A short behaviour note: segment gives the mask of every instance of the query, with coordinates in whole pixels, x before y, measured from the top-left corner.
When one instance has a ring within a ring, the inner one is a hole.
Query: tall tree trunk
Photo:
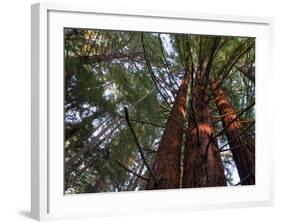
[[[237,167],[241,182],[242,185],[255,185],[255,146],[251,143],[250,139],[242,133],[243,127],[239,118],[232,122],[237,116],[237,115],[231,105],[220,86],[218,82],[212,84],[213,93],[215,98],[216,105],[222,118],[223,127],[227,127],[226,132],[227,137],[230,148],[234,148],[231,151],[233,155],[233,158]]]
[[[204,79],[203,72],[198,68],[196,75],[196,83],[194,87],[194,91],[192,100],[193,102],[193,109],[195,118],[189,119],[188,126],[188,132],[191,136],[187,138],[185,145],[185,155],[183,171],[183,180],[182,184],[183,188],[203,187],[220,186],[226,186],[226,179],[224,173],[224,169],[220,155],[217,153],[218,147],[216,142],[210,141],[214,133],[212,122],[210,109],[205,101],[205,95],[206,91],[203,87]]]
[[[151,176],[148,185],[147,189],[172,189],[180,187],[180,165],[181,151],[183,136],[183,131],[184,119],[186,111],[187,90],[190,76],[186,71],[180,86],[168,119],[166,125],[161,141],[160,141],[153,166],[153,170],[156,177],[156,183]]]

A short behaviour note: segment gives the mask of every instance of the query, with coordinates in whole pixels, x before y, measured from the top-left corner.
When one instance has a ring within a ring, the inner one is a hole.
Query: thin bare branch
[[[124,107],[125,114],[125,118],[129,128],[132,134],[136,145],[139,150],[141,156],[145,165],[153,178],[156,184],[157,182],[157,180],[155,175],[153,171],[148,163],[146,159],[145,154],[143,150],[143,148],[140,143],[134,130],[130,121],[129,115],[127,107]]]
[[[208,149],[210,145],[211,142],[213,141],[219,136],[223,134],[224,134],[225,131],[227,131],[228,127],[232,124],[238,119],[239,119],[239,116],[240,118],[242,114],[251,108],[255,105],[255,102],[251,104],[240,112],[236,117],[223,128],[220,132],[215,135],[216,136],[211,137],[206,147],[205,154],[205,159],[207,159],[208,153]]]
[[[149,179],[140,175],[137,173],[131,170],[121,163],[120,161],[116,160],[117,164],[119,165],[124,169],[130,173],[136,176],[141,179],[146,180],[144,181],[149,181]]]

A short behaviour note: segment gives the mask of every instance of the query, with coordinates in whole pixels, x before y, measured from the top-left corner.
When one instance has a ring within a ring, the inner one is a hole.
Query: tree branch
[[[132,174],[138,177],[139,178],[144,180],[148,182],[150,180],[148,178],[144,177],[133,171],[128,168],[120,162],[117,160],[116,161],[118,165],[119,165],[127,171]]]
[[[245,178],[244,178],[239,182],[233,186],[235,186],[242,185],[247,179],[255,173],[255,171],[250,172]]]
[[[214,139],[223,134],[231,124],[233,124],[238,118],[239,120],[239,116],[240,118],[242,114],[251,108],[255,105],[255,102],[251,104],[240,112],[234,119],[230,122],[217,134],[212,138]]]
[[[99,139],[108,131],[112,124],[110,123],[108,126],[101,130],[99,134],[98,135],[93,137],[90,142],[83,146],[80,151],[76,153],[76,154],[67,161],[66,160],[65,165],[66,169],[68,169],[77,161],[82,157],[86,154],[85,153],[89,151],[92,147],[100,145],[104,140],[105,142],[106,137]],[[123,121],[122,121],[113,126],[112,129],[108,135],[109,135],[117,129],[123,124]]]
[[[205,96],[205,92],[207,88],[208,82],[209,84],[209,75],[211,70],[215,52],[218,47],[220,40],[220,38],[218,37],[216,37],[213,44],[210,55],[207,66],[206,67],[204,74],[203,89],[202,100],[204,100]]]
[[[149,59],[148,61],[147,53],[145,48],[144,41],[143,33],[142,32],[141,39],[142,45],[144,57],[146,64],[147,67],[153,81],[159,93],[162,97],[165,102],[169,105],[169,104],[166,98],[163,94],[158,86],[158,85],[155,78],[154,72],[152,68]]]
[[[189,45],[189,53],[191,60],[191,95],[190,100],[192,116],[193,120],[195,124],[196,129],[197,143],[198,147],[200,144],[200,137],[198,124],[193,104],[193,98],[194,94],[192,93],[194,93],[193,88],[194,82],[194,78],[193,76],[195,71],[194,67],[193,58],[192,56],[190,44]]]
[[[241,115],[249,109],[253,107],[255,104],[255,102],[251,104],[240,112],[233,120],[224,127],[221,131],[211,138],[210,139],[206,147],[205,154],[205,159],[207,159],[208,153],[208,149],[210,145],[210,143],[216,139],[216,138],[224,133],[230,125],[234,123]]]
[[[238,139],[238,138],[247,132],[255,123],[255,121],[254,121],[249,125],[248,126],[248,127],[243,130],[240,134],[233,139],[234,140]],[[225,147],[231,143],[229,142],[228,142],[225,144],[221,147],[220,147],[219,151],[220,151]],[[249,143],[245,143],[246,145]]]
[[[145,124],[156,127],[161,128],[165,128],[165,126],[153,123],[148,121],[144,121],[136,119],[134,119],[130,118],[130,121],[133,122],[144,124]],[[122,118],[126,118],[124,116],[120,115],[118,115]]]
[[[179,89],[179,86],[177,82],[175,81],[174,76],[173,76],[169,67],[169,65],[165,56],[164,49],[160,35],[160,32],[158,35],[158,39],[160,43],[160,46],[162,55],[164,62],[163,64],[165,69],[166,70],[168,74],[168,78],[172,85],[172,83],[175,83]]]
[[[135,143],[139,150],[141,156],[145,165],[149,171],[155,182],[156,184],[157,182],[157,180],[155,175],[153,171],[149,165],[145,157],[145,152],[144,154],[143,148],[140,143],[134,130],[131,124],[129,117],[129,115],[127,107],[124,107],[125,114],[125,118],[129,128],[133,136]]]
[[[230,72],[231,70],[242,56],[249,50],[254,46],[255,42],[256,41],[252,41],[249,46],[246,47],[234,60],[228,68],[222,77],[219,85],[224,81]]]
[[[218,152],[220,153],[228,151],[231,151],[241,147],[241,146],[246,145],[247,145],[247,143],[243,143],[245,144],[242,144],[235,146],[231,148],[225,149],[219,149]]]

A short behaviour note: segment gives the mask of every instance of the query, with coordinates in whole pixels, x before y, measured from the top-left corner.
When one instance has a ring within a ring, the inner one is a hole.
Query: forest
[[[73,28],[64,28],[64,194],[174,189],[185,188],[255,185],[255,37],[216,36],[192,34],[139,32]]]

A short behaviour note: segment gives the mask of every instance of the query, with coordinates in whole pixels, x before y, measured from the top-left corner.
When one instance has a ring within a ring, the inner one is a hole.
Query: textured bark
[[[183,127],[186,110],[187,91],[190,75],[186,73],[182,81],[176,97],[168,119],[166,125],[161,141],[160,141],[153,166],[153,170],[157,181],[155,182],[151,176],[147,188],[150,189],[172,189],[180,187],[180,165],[181,151],[183,135]]]
[[[248,137],[243,134],[241,135],[243,130],[243,126],[240,119],[238,118],[226,129],[226,133],[228,141],[230,148],[234,148],[231,151],[233,155],[233,158],[237,167],[241,182],[242,185],[255,185],[255,147],[252,143]],[[222,117],[222,122],[224,127],[231,123],[234,118],[238,117],[231,105],[218,83],[213,83],[212,87],[214,96],[215,96],[215,101],[220,114]]]
[[[214,133],[214,130],[212,124],[211,114],[210,110],[208,106],[205,102],[205,94],[206,90],[203,89],[203,73],[199,70],[196,75],[196,84],[194,88],[193,99],[193,104],[194,114],[197,122],[195,123],[194,119],[189,119],[188,126],[189,133],[191,133],[191,136],[187,138],[185,145],[185,154],[183,176],[183,187],[186,188],[201,187],[222,186],[226,186],[226,179],[224,174],[224,170],[221,158],[218,152],[217,154],[218,147],[216,142],[210,140]],[[200,138],[197,137],[198,133]]]

